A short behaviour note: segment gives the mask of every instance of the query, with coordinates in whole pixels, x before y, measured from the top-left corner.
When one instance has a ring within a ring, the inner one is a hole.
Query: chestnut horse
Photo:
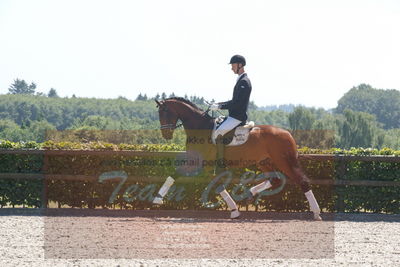
[[[311,190],[309,180],[304,173],[299,165],[297,148],[295,140],[289,132],[283,129],[269,125],[256,125],[250,132],[248,140],[244,144],[236,146],[226,146],[225,150],[224,159],[228,162],[235,162],[237,167],[246,167],[250,164],[255,164],[259,170],[265,173],[271,171],[271,167],[264,163],[271,162],[275,169],[280,171],[300,186],[310,204],[310,209],[313,213],[316,220],[321,220],[319,206]],[[177,97],[173,97],[160,101],[156,101],[158,109],[162,135],[167,140],[172,139],[174,130],[179,127],[176,122],[181,121],[187,136],[187,151],[201,151],[203,159],[215,159],[215,145],[210,142],[211,138],[212,130],[214,126],[214,118],[191,102],[185,99]],[[174,181],[170,176],[160,190],[159,194],[153,203],[158,204],[162,204],[162,198],[166,193]],[[235,218],[239,216],[238,211],[235,211],[236,205],[232,203],[229,194],[224,190],[221,195],[232,210],[231,218]],[[253,195],[272,186],[269,181],[254,187],[250,190]]]

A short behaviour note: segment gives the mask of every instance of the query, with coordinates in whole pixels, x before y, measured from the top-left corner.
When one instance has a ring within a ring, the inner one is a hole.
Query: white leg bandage
[[[164,183],[160,189],[156,197],[154,198],[153,203],[155,204],[162,205],[163,203],[163,199],[164,197],[167,193],[174,182],[174,180],[173,178],[169,176]]]
[[[250,191],[253,196],[257,195],[256,194],[261,192],[272,187],[272,185],[268,179],[267,181],[265,181],[257,185],[250,188]]]
[[[233,211],[231,210],[236,210],[238,209],[236,204],[235,201],[234,201],[226,190],[223,190],[220,194],[227,204],[230,210]]]
[[[161,197],[164,197],[167,193],[172,185],[173,185],[174,181],[174,179],[173,178],[169,176],[164,183],[160,189],[158,193]]]
[[[320,208],[316,200],[312,191],[313,190],[309,190],[309,191],[305,193],[305,195],[308,201],[310,206],[310,210],[315,213],[319,213],[320,212]]]

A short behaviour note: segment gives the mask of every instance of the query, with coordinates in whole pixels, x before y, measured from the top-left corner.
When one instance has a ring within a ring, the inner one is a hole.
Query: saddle
[[[254,123],[255,122],[251,121],[245,123],[243,122],[227,133],[223,136],[223,144],[227,146],[236,146],[244,144],[244,143],[248,140],[249,134],[253,129],[257,129],[257,127],[254,127]],[[214,124],[213,132],[228,118],[224,116],[220,116],[215,119]]]

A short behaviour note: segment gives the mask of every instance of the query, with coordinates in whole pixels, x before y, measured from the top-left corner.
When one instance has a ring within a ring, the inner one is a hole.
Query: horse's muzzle
[[[168,128],[166,129],[161,129],[161,131],[163,138],[167,140],[171,140],[173,137],[173,129]]]
[[[166,125],[161,125],[160,130],[161,128],[162,136],[167,140],[168,140],[172,139],[174,130],[182,125],[168,124],[164,124]]]

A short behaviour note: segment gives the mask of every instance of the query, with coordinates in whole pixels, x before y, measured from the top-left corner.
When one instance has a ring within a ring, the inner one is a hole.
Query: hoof
[[[314,220],[317,221],[322,221],[322,219],[319,213],[314,213]]]
[[[160,205],[164,204],[163,203],[163,199],[159,197],[155,197],[153,201],[153,204]]]
[[[232,212],[231,210],[231,214],[230,218],[233,219],[238,219],[240,216],[240,212],[237,210],[233,210]]]

